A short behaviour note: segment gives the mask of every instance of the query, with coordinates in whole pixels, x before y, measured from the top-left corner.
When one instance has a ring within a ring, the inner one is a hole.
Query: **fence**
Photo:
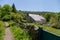
[[[60,37],[48,32],[43,30],[44,29],[40,28],[37,30],[33,29],[36,27],[32,25],[28,25],[27,27],[26,25],[26,29],[30,30],[29,31],[29,35],[31,35],[32,39],[33,40],[60,40]],[[19,23],[21,24],[24,29],[25,27],[24,28],[24,24]]]
[[[42,28],[39,28],[38,32],[39,30],[38,34],[38,38],[36,39],[41,40],[60,40],[60,37],[53,34],[46,31],[42,30]]]

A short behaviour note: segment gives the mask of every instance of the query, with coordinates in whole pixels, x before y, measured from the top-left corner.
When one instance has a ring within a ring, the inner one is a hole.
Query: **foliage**
[[[57,14],[58,20],[59,22],[60,20],[60,13]]]
[[[1,12],[5,15],[10,14],[8,13],[12,12],[12,7],[10,5],[6,4],[3,6],[3,11]]]
[[[12,7],[10,5],[6,4],[2,7],[4,8],[6,12],[11,12],[12,11]]]
[[[56,29],[51,27],[49,27],[45,25],[44,24],[43,30],[47,30],[49,32],[59,36],[60,34],[60,29]]]
[[[0,40],[2,40],[5,28],[5,24],[1,21],[0,22]]]
[[[12,26],[16,24],[14,21],[11,20],[7,22],[10,24],[8,25]]]
[[[51,17],[50,20],[50,24],[56,23],[58,21],[53,17]]]
[[[29,13],[33,14],[37,14],[41,15],[46,18],[48,24],[49,22],[50,26],[51,27],[48,27],[48,28],[49,32],[50,30],[49,28],[52,27],[54,28],[50,29],[53,30],[54,30],[55,27],[57,31],[57,28],[60,29],[60,13],[48,12],[39,12],[25,11],[17,11],[15,7],[15,4],[14,4],[11,6],[7,4],[6,4],[2,6],[0,6],[0,20],[3,20],[1,21],[0,21],[0,40],[1,40],[2,34],[3,36],[3,32],[5,28],[4,26],[6,25],[2,22],[2,21],[6,21],[9,22],[10,26],[10,28],[12,32],[13,33],[15,38],[17,39],[15,40],[31,40],[29,34],[28,35],[28,30],[24,29],[21,29],[19,25],[16,23],[20,23],[21,22],[27,25],[29,24],[34,25],[39,27],[41,25],[38,23],[34,23],[36,22],[29,23],[26,19],[26,15],[30,14]],[[55,31],[54,32],[55,34]]]
[[[53,17],[50,18],[50,23],[51,27],[60,29],[60,25],[57,19]]]
[[[46,18],[47,22],[48,22],[51,16],[51,14],[50,13],[46,13],[44,16]]]
[[[27,30],[19,28],[20,27],[14,26],[10,26],[10,28],[13,34],[14,34],[15,40],[31,40],[30,36],[29,35]]]
[[[17,11],[15,7],[15,4],[13,4],[12,7],[13,8],[12,12],[17,13]]]
[[[0,7],[0,18],[2,21],[2,18],[6,17],[4,18],[8,17],[9,13],[10,14],[11,11],[12,13],[12,7],[10,5],[6,4],[5,5]]]
[[[7,21],[11,19],[10,15],[5,15],[2,19],[3,21]]]

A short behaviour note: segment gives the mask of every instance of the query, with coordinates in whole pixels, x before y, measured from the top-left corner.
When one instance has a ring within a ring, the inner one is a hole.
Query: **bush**
[[[27,30],[23,29],[22,29],[19,27],[15,26],[11,26],[10,28],[13,33],[13,34],[15,38],[15,40],[31,40],[30,36],[29,35]]]
[[[10,15],[6,15],[1,19],[4,21],[9,21],[11,19]]]
[[[49,22],[51,26],[51,27],[55,28],[60,29],[60,25],[57,19],[53,17],[51,17],[50,22]]]
[[[56,24],[52,24],[52,27],[58,29],[60,29],[60,24],[58,23],[54,23]]]
[[[1,21],[0,22],[0,40],[2,40],[5,28],[5,24]]]
[[[8,22],[10,26],[15,25],[15,22],[11,20],[9,21]]]

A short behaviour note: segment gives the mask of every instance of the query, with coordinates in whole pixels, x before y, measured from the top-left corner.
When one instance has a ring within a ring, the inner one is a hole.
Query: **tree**
[[[1,11],[1,4],[0,6],[0,13]]]
[[[50,23],[49,21],[51,27],[55,28],[60,29],[60,25],[58,21],[55,17],[51,17],[50,19]]]
[[[2,15],[1,10],[2,8],[0,4],[0,19],[1,17],[1,13]]]
[[[6,4],[2,7],[4,8],[6,12],[12,12],[12,7],[10,5]]]
[[[3,9],[1,5],[0,6],[0,13],[2,13],[2,9]]]
[[[12,18],[11,17],[10,15],[6,15],[1,19],[4,21],[8,21]]]
[[[16,13],[17,11],[15,7],[15,4],[13,2],[12,9],[13,7],[12,12]]]
[[[47,22],[49,22],[51,15],[50,13],[47,13],[43,16],[46,18]]]
[[[5,4],[2,9],[2,16],[7,15],[11,14],[9,13],[12,12],[12,7],[10,5],[6,4]]]
[[[57,21],[58,20],[54,18],[56,17],[51,17],[49,23],[51,24],[55,24]]]
[[[58,20],[60,23],[60,13],[57,14]]]

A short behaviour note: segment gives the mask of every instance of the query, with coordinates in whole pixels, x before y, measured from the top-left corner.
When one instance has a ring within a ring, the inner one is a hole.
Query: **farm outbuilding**
[[[46,23],[46,19],[42,16],[37,14],[28,14],[27,18],[26,16],[27,21],[32,22],[37,22],[42,24]]]

